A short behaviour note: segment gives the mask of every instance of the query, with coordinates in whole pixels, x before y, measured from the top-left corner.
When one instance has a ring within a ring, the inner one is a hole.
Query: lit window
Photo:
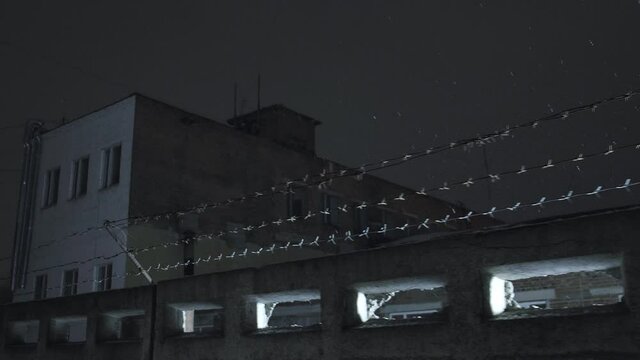
[[[69,296],[77,294],[78,274],[78,268],[65,271],[63,275],[63,296]]]
[[[283,329],[296,330],[316,326],[321,323],[321,303],[320,292],[316,290],[299,290],[277,293],[254,295],[248,296],[248,306],[253,309],[251,312],[255,314],[254,325],[257,330],[276,329]]]
[[[606,254],[505,265],[488,268],[488,286],[490,295],[489,304],[493,315],[503,319],[539,316],[546,314],[569,314],[574,312],[595,311],[617,305],[623,301],[624,290],[620,255]]]
[[[112,263],[100,265],[95,268],[94,279],[94,286],[96,291],[102,291],[111,289],[112,283]]]
[[[84,157],[73,162],[72,174],[71,181],[70,198],[72,199],[81,197],[87,194],[87,189],[88,179],[89,161],[89,157]]]
[[[121,145],[115,145],[115,146],[102,150],[102,160],[101,183],[101,188],[107,188],[115,185],[119,183],[120,177],[121,157],[122,149]]]
[[[216,304],[207,302],[200,302],[196,303],[181,303],[169,304],[167,307],[167,318],[170,320],[166,322],[165,333],[169,336],[200,335],[204,335],[221,334],[223,330],[223,307]]]
[[[444,278],[440,277],[418,277],[414,278],[404,278],[355,284],[353,288],[353,302],[349,304],[352,319],[354,319],[356,324],[369,325],[382,325],[399,320],[407,320],[422,321],[441,320],[440,314],[446,306],[447,300]]]
[[[60,168],[56,167],[47,171],[45,175],[43,193],[43,207],[49,207],[57,204],[59,183],[60,172]]]
[[[35,280],[35,284],[34,299],[38,300],[39,299],[43,299],[47,297],[47,276],[48,275],[44,274],[42,275],[38,275]]]

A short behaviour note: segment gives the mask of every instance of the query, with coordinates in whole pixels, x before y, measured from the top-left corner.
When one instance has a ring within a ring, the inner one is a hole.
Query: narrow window
[[[299,217],[303,215],[304,207],[304,195],[301,189],[294,193],[287,193],[287,217],[291,217],[294,216]]]
[[[78,268],[65,271],[63,277],[63,296],[69,296],[77,294],[78,274]]]
[[[59,167],[48,170],[46,173],[45,177],[43,193],[43,207],[49,207],[54,205],[57,203],[59,182],[60,168]]]
[[[110,149],[103,149],[102,152],[102,160],[101,181],[101,188],[107,188],[109,185],[110,155],[111,153]]]
[[[87,191],[88,176],[89,162],[89,157],[85,157],[74,161],[72,170],[71,185],[71,191],[70,198],[73,199],[86,195]]]
[[[328,211],[328,214],[323,214],[323,222],[326,224],[330,224],[336,226],[338,225],[338,215],[339,199],[335,196],[327,194],[323,194],[323,209],[320,210]]]
[[[35,285],[34,298],[35,300],[42,299],[46,298],[47,294],[47,276],[48,275],[44,274],[42,275],[38,275],[35,280]]]
[[[194,259],[194,239],[195,233],[188,231],[183,234],[183,262],[188,265],[183,266],[183,276],[190,276],[194,274],[195,267],[193,263]]]
[[[101,291],[110,290],[112,285],[112,263],[100,265],[95,268],[95,287],[94,285],[96,291]]]
[[[111,162],[112,160],[111,169],[110,180],[109,185],[112,186],[118,184],[120,179],[121,152],[121,145],[118,145],[111,148]]]
[[[105,188],[113,186],[119,183],[120,179],[121,169],[121,159],[122,149],[121,145],[115,145],[115,146],[102,150],[102,159],[101,182],[101,188]]]

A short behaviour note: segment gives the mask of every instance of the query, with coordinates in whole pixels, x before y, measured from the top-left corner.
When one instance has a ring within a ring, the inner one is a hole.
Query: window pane
[[[109,176],[110,154],[110,149],[106,149],[102,151],[102,161],[101,182],[101,188],[105,188],[108,186]]]
[[[77,160],[73,162],[71,181],[70,198],[72,199],[76,197],[77,193],[78,186],[79,166],[79,161]]]
[[[80,163],[80,170],[79,179],[78,194],[79,196],[84,195],[87,193],[88,174],[89,164],[89,158],[87,157],[88,158],[83,158]]]
[[[53,205],[57,203],[58,195],[59,179],[60,173],[60,168],[56,168],[53,172],[52,179],[53,177],[51,189],[52,189],[51,205]]]
[[[110,185],[118,184],[120,179],[120,175],[121,153],[121,146],[119,145],[112,148],[112,167],[111,172],[112,170],[110,181]]]

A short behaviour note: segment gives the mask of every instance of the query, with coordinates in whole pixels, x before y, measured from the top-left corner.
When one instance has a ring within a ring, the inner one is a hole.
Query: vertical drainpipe
[[[32,223],[35,207],[35,200],[37,192],[37,185],[40,155],[41,153],[41,141],[40,136],[43,126],[42,122],[32,121],[26,125],[23,141],[24,145],[23,157],[23,166],[22,170],[14,238],[11,285],[11,290],[14,291],[19,288],[24,288],[26,284],[26,273],[28,265],[28,259],[32,235]]]

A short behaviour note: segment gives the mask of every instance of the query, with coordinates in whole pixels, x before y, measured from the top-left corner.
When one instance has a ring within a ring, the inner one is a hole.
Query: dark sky
[[[483,133],[640,87],[640,5],[638,1],[264,1],[202,1],[198,2],[150,1],[0,1],[0,127],[20,125],[29,119],[41,119],[52,127],[136,91],[222,122],[233,114],[233,84],[238,82],[242,110],[256,109],[256,75],[262,74],[262,104],[281,103],[324,122],[318,129],[318,154],[350,166]],[[531,130],[522,130],[510,138],[482,149],[457,150],[385,172],[385,177],[416,188],[519,167],[606,149],[609,144],[640,142],[640,98],[629,100]],[[572,188],[575,192],[621,183],[627,178],[640,179],[636,150],[570,166],[561,166],[515,178],[439,195],[448,199],[462,202],[478,210],[560,195]],[[0,195],[2,199],[1,238],[5,248],[11,243],[22,155],[22,128],[0,129]],[[504,218],[511,221],[638,202],[640,189],[541,209]]]

